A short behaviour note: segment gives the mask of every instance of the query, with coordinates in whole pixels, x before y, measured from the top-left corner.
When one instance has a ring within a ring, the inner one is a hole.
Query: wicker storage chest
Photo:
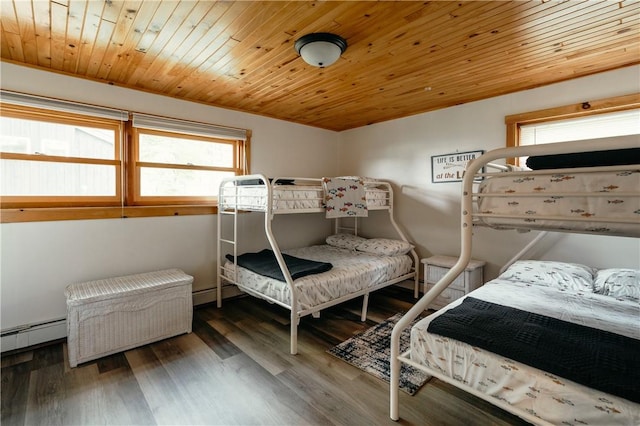
[[[193,278],[177,268],[68,285],[65,291],[67,307],[67,341],[69,361],[72,368],[84,362],[184,333],[191,333],[193,308],[192,295],[192,286]]]

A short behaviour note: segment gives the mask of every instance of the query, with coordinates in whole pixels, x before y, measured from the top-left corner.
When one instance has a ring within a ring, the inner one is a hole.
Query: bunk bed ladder
[[[353,225],[349,226],[349,225],[343,223],[342,219],[344,218],[339,217],[334,219],[334,233],[347,232],[354,235],[358,235],[358,217],[349,218],[353,220]]]
[[[217,275],[217,292],[216,297],[217,303],[217,307],[221,309],[222,303],[222,287],[224,264],[224,260],[221,249],[223,243],[233,247],[233,251],[234,265],[237,258],[237,247],[238,211],[236,199],[234,202],[234,209],[227,209],[219,207],[217,217],[217,245],[216,252],[218,256]],[[233,218],[232,225],[233,230],[231,239],[223,238],[222,227],[222,222],[224,216],[230,216]],[[234,282],[237,282],[237,265],[234,269]],[[223,188],[221,187],[219,196],[222,197],[223,193]],[[237,187],[233,196],[233,197],[237,197]]]
[[[352,225],[343,224],[342,217],[338,217],[334,219],[334,233],[346,232],[358,236],[358,217],[349,218],[353,221]],[[363,303],[361,311],[361,321],[365,322],[367,318],[368,305],[369,299],[369,293],[365,293],[363,296]]]

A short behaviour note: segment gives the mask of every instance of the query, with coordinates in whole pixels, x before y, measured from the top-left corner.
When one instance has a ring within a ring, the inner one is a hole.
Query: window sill
[[[213,205],[202,206],[198,205],[189,205],[185,206],[175,205],[173,206],[145,206],[111,207],[84,207],[62,208],[32,208],[4,209],[0,210],[0,223],[12,223],[46,221],[77,220],[102,219],[129,218],[168,216],[205,215],[217,214],[217,206]]]

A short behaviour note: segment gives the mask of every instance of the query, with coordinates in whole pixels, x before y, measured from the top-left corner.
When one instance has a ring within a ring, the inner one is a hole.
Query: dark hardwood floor
[[[327,349],[411,306],[411,291],[393,287],[371,295],[368,320],[363,324],[359,319],[361,298],[324,311],[319,319],[303,317],[299,330],[299,355],[289,356],[289,311],[254,298],[241,298],[225,301],[222,310],[210,305],[194,310],[193,333],[176,337],[70,368],[67,359],[66,343],[62,342],[2,356],[1,425],[136,425],[140,424],[305,425],[523,425],[528,423],[434,378],[412,397],[400,391],[400,421],[396,423],[389,419],[389,385],[326,353]]]

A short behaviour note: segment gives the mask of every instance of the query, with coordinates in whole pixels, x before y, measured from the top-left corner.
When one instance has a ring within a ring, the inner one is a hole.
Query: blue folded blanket
[[[240,266],[258,274],[284,282],[285,282],[284,276],[277,262],[275,255],[271,249],[265,249],[257,253],[246,253],[238,256],[236,263]],[[295,257],[283,253],[282,255],[293,280],[298,278],[327,271],[332,268],[332,263],[314,261]],[[229,254],[225,257],[233,263],[234,257]]]

